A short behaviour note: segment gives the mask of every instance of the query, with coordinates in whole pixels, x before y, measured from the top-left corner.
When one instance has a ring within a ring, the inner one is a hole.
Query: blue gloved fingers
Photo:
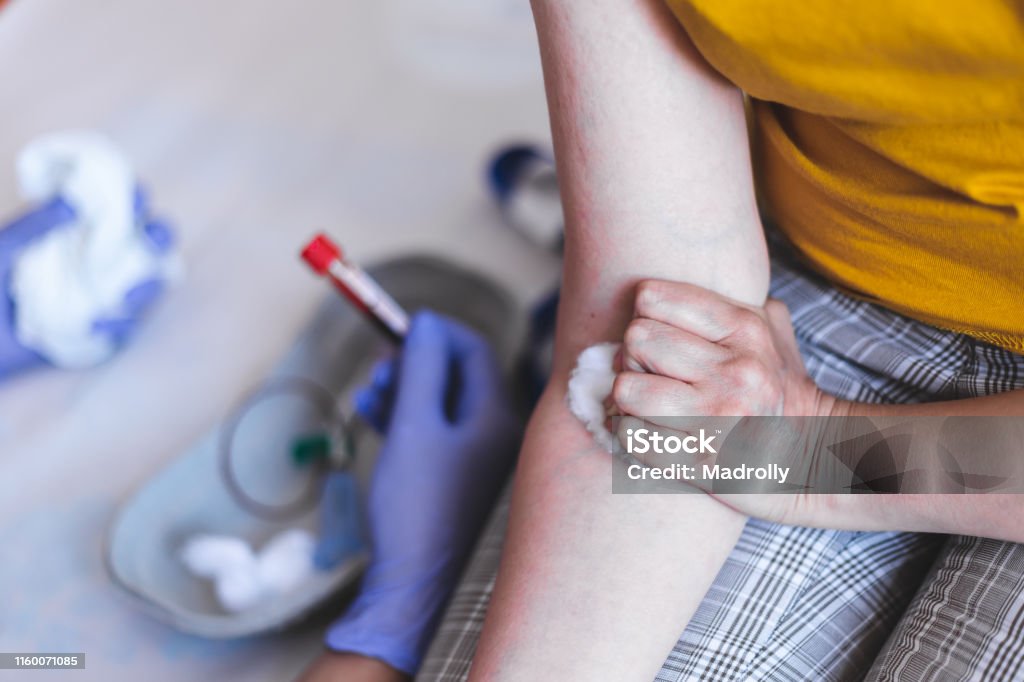
[[[147,218],[149,210],[149,200],[148,193],[143,186],[136,184],[133,195],[133,207],[137,219],[144,220]]]
[[[363,387],[356,390],[353,396],[353,405],[356,413],[375,428],[374,429],[379,431],[379,423],[377,419],[379,407],[379,393],[371,387]]]
[[[93,325],[93,332],[110,335],[117,345],[123,345],[134,331],[139,319],[164,292],[164,283],[157,279],[149,279],[142,282],[131,288],[125,295],[119,317],[97,319]],[[137,185],[134,191],[133,200],[136,219],[144,222],[142,230],[149,247],[157,254],[165,253],[172,248],[174,241],[173,234],[170,228],[165,222],[149,218],[149,205],[148,194],[142,186]]]
[[[126,293],[119,316],[99,319],[94,322],[92,328],[95,333],[109,335],[117,346],[121,346],[128,340],[138,323],[139,319],[145,312],[159,297],[163,291],[163,283],[159,280],[147,280],[132,288]]]
[[[386,431],[394,398],[398,359],[396,355],[378,361],[371,372],[370,383],[357,390],[353,397],[353,401],[356,412],[378,432],[382,434]]]
[[[72,207],[59,197],[56,197],[45,204],[18,217],[0,230],[0,253],[9,254],[22,248],[32,241],[42,236],[52,229],[62,224],[69,223],[75,219],[75,213]]]
[[[353,400],[356,411],[377,433],[382,435],[386,432],[389,420],[390,401],[386,395],[370,387],[364,387],[355,393]]]
[[[173,246],[175,242],[173,232],[168,223],[162,220],[154,219],[150,214],[150,205],[148,192],[140,185],[136,185],[133,197],[135,219],[143,224],[143,231],[149,245],[155,253],[160,254],[168,252]]]
[[[169,252],[173,247],[175,243],[175,238],[172,230],[168,223],[161,220],[154,219],[146,222],[143,228],[143,232],[151,249],[157,254],[163,254]]]
[[[20,372],[46,363],[44,358],[36,352],[21,345],[17,339],[16,330],[15,305],[6,292],[0,292],[0,381]],[[7,286],[4,266],[0,263],[0,286]]]
[[[76,216],[73,208],[58,196],[15,218],[8,225],[0,225],[0,379],[45,363],[44,358],[37,353],[23,346],[17,337],[17,313],[9,291],[11,270],[14,262],[20,252],[33,241],[62,226],[71,224]]]
[[[138,318],[160,297],[164,290],[164,284],[161,280],[151,279],[142,282],[131,289],[125,295],[123,305],[126,317]]]
[[[392,355],[377,362],[371,372],[371,383],[374,388],[381,390],[390,390],[394,388],[394,382],[397,372],[397,355]]]
[[[500,392],[499,372],[486,343],[471,331],[433,312],[416,314],[399,359],[395,408],[371,476],[366,519],[372,540],[371,562],[356,600],[345,615],[331,627],[325,639],[330,648],[378,658],[401,670],[415,672],[475,541],[511,458],[516,435],[507,428],[510,414],[502,395],[485,395],[489,390]],[[368,407],[384,393],[378,387],[389,383],[384,368],[356,398]],[[446,404],[453,393],[459,416],[446,418]]]
[[[453,351],[453,358],[460,380],[459,390],[454,400],[452,413],[454,424],[461,424],[473,420],[475,415],[488,409],[495,397],[501,394],[502,382],[500,367],[489,343],[477,332],[457,322],[449,322],[448,331]]]
[[[125,295],[121,309],[116,317],[104,318],[95,321],[94,330],[98,326],[110,330],[117,329],[126,324],[134,325],[146,311],[162,294],[164,286],[161,280],[152,279],[144,281],[130,289]]]
[[[101,335],[109,336],[115,346],[120,347],[126,344],[135,329],[137,322],[134,318],[106,318],[95,321],[92,326],[93,333]]]
[[[447,329],[448,322],[432,311],[423,311],[415,315],[405,340],[400,360],[397,392],[394,412],[396,420],[423,420],[415,418],[425,414],[434,417],[443,417],[445,392],[449,382],[451,350]]]
[[[314,554],[314,565],[321,570],[330,570],[346,557],[362,548],[362,521],[358,499],[358,487],[354,477],[347,471],[331,471],[324,482],[320,506],[318,538]]]

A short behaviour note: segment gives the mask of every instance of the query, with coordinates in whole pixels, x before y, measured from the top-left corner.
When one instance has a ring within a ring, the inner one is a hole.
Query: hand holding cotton
[[[180,269],[176,256],[168,250],[154,249],[145,232],[146,224],[136,216],[136,179],[127,161],[108,139],[93,133],[62,133],[43,137],[27,146],[19,156],[17,168],[23,198],[34,203],[50,202],[59,196],[74,213],[67,224],[51,230],[26,245],[12,265],[9,292],[15,308],[15,332],[18,343],[59,366],[71,368],[91,366],[109,358],[117,347],[115,335],[96,332],[96,322],[103,320],[119,320],[133,317],[125,300],[142,282],[171,280]]]

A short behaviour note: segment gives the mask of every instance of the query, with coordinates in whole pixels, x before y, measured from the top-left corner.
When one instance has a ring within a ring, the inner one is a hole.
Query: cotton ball
[[[258,604],[263,598],[267,591],[254,564],[233,566],[219,574],[216,579],[215,592],[222,606],[228,611],[237,612],[247,610]]]
[[[290,591],[312,576],[314,571],[313,556],[315,549],[315,539],[310,532],[300,529],[290,529],[280,533],[270,540],[261,551],[258,560],[257,570],[261,583],[269,590],[280,593]]]
[[[223,573],[236,570],[255,570],[256,558],[247,542],[238,538],[213,534],[194,536],[186,542],[180,553],[181,560],[193,574],[206,578],[215,579]]]
[[[191,573],[214,581],[214,588],[218,600],[225,610],[236,612],[248,610],[277,595],[295,589],[314,574],[313,557],[316,541],[310,532],[300,529],[290,529],[282,532],[272,538],[257,555],[247,542],[239,538],[216,535],[198,535],[188,540],[180,552],[180,558]]]
[[[604,402],[612,390],[615,378],[613,362],[620,345],[616,343],[602,343],[586,348],[580,355],[568,381],[568,402],[570,410],[585,426],[599,444],[610,452],[614,451],[615,438],[607,429],[604,424],[607,414]]]

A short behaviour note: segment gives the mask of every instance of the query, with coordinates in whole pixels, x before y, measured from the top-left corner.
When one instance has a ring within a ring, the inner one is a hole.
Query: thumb
[[[449,328],[455,360],[461,376],[461,384],[459,393],[456,397],[454,419],[456,423],[464,423],[492,405],[495,398],[502,395],[503,387],[500,367],[491,347],[485,339],[474,331],[460,324],[451,322]]]
[[[0,231],[0,250],[8,254],[15,251],[19,250],[57,226],[74,220],[76,214],[69,204],[57,197],[47,203],[16,218]]]
[[[444,401],[450,370],[450,349],[443,320],[433,312],[423,311],[415,316],[405,340],[400,361],[398,386],[393,419],[403,420],[426,412],[434,416],[443,417]]]

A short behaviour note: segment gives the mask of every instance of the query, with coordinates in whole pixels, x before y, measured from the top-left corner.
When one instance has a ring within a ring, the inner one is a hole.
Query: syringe
[[[323,234],[317,234],[302,251],[302,257],[317,274],[328,276],[337,288],[352,304],[396,343],[401,343],[409,329],[409,316],[390,295],[371,277],[357,265],[343,257],[342,250]]]

